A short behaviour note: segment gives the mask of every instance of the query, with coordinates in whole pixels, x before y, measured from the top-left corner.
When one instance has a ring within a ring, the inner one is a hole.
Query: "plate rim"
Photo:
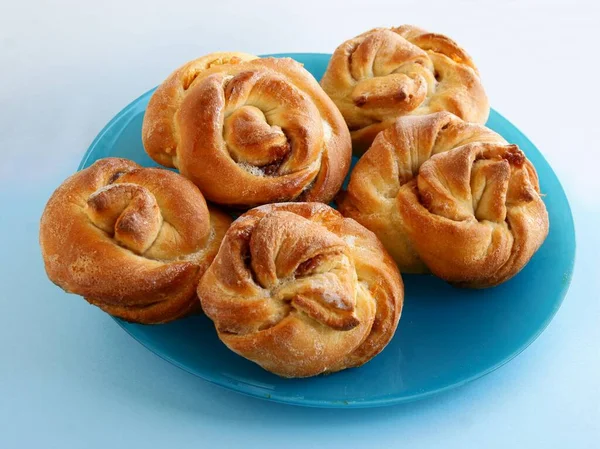
[[[316,408],[368,408],[394,405],[411,402],[432,397],[437,395],[463,386],[473,381],[481,378],[495,371],[505,365],[524,352],[547,328],[562,305],[571,285],[577,253],[576,231],[571,206],[567,194],[554,170],[537,146],[515,125],[495,109],[490,107],[490,115],[494,114],[517,133],[526,143],[535,149],[548,168],[565,198],[567,208],[566,225],[571,228],[573,239],[573,254],[567,267],[568,279],[561,285],[561,289],[557,294],[559,299],[551,313],[533,335],[508,356],[486,369],[454,383],[435,389],[409,396],[343,401],[308,399],[287,396],[273,392],[267,393],[258,391],[259,387],[244,383],[233,383],[230,378],[201,374],[193,371],[183,364],[167,355],[156,351],[130,331],[126,326],[126,322],[116,317],[111,317],[127,334],[153,354],[163,360],[192,375],[219,387],[248,396],[283,404]],[[82,157],[77,169],[78,171],[86,167],[89,160],[99,143],[115,124],[120,121],[144,98],[152,93],[158,87],[154,87],[137,97],[119,111],[101,130],[95,137]],[[274,53],[259,55],[259,57],[289,57],[293,59],[300,57],[312,57],[331,58],[331,53],[294,52],[292,53]],[[243,385],[250,388],[243,389],[238,386]]]

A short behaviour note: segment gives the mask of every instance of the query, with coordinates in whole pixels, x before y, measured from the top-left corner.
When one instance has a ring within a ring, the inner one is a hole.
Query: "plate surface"
[[[560,306],[570,284],[575,254],[575,241],[573,220],[566,196],[556,176],[539,151],[517,128],[492,109],[487,125],[512,143],[518,144],[537,169],[550,218],[550,232],[544,244],[521,273],[509,281],[495,288],[483,290],[460,290],[432,276],[405,275],[405,304],[397,332],[393,340],[380,355],[362,367],[330,375],[307,379],[282,379],[229,351],[219,340],[209,319],[204,316],[195,316],[164,325],[146,326],[117,321],[125,331],[151,351],[177,366],[206,380],[241,393],[275,401],[299,405],[322,407],[368,407],[394,404],[419,399],[459,386],[493,371],[515,357],[537,338],[546,327]],[[152,90],[134,101],[119,113],[98,135],[83,158],[79,168],[85,168],[98,159],[113,156],[129,158],[145,166],[157,166],[143,151],[141,139],[141,124]],[[304,53],[279,55],[292,57],[301,62],[319,80],[331,55]]]

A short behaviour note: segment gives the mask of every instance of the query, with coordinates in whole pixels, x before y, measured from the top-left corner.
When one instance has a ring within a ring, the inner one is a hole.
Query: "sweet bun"
[[[54,193],[46,205],[40,223],[40,242],[46,271],[50,279],[65,291],[83,296],[91,303],[112,315],[134,322],[151,324],[167,322],[199,310],[199,302],[195,291],[199,280],[216,254],[220,243],[231,221],[230,217],[207,205],[201,193],[190,181],[171,171],[154,168],[142,168],[132,161],[116,158],[106,158],[97,162],[67,179]]]
[[[403,284],[396,266],[374,234],[353,220],[345,218],[329,206],[319,203],[281,203],[252,209],[236,220],[226,234],[218,254],[199,284],[198,295],[207,316],[213,320],[220,338],[229,348],[272,372],[284,377],[306,377],[362,365],[381,351],[394,335],[403,305]]]
[[[444,112],[423,116],[408,116],[397,119],[394,125],[381,132],[353,170],[347,191],[338,196],[339,210],[346,216],[353,218],[374,232],[397,262],[402,272],[430,272],[452,283],[467,287],[489,287],[504,282],[519,272],[543,243],[549,228],[548,214],[541,196],[537,174],[534,167],[518,146],[508,143],[499,135],[484,126],[466,122],[449,113]]]
[[[171,74],[158,88],[150,100],[144,119],[142,136],[145,149],[154,160],[168,167],[175,167],[199,187],[208,200],[221,204],[241,208],[282,201],[314,201],[329,202],[340,188],[349,168],[351,156],[351,145],[348,129],[339,111],[309,72],[291,58],[260,58],[238,53],[214,53],[188,63]]]
[[[425,114],[441,111],[448,111],[467,121],[485,124],[489,113],[488,100],[480,81],[478,70],[470,57],[456,42],[441,34],[430,33],[417,27],[406,25],[394,28],[375,28],[341,44],[335,51],[321,82],[322,87],[338,106],[350,129],[355,153],[360,154],[368,148],[377,134],[390,125],[400,116]]]

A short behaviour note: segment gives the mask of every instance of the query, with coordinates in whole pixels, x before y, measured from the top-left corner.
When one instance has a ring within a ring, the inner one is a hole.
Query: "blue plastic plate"
[[[492,109],[487,125],[510,142],[518,144],[537,168],[550,218],[550,232],[544,244],[521,273],[509,281],[495,288],[483,290],[469,290],[457,289],[431,276],[405,275],[405,305],[396,335],[380,355],[362,367],[316,378],[288,380],[277,377],[228,350],[219,340],[210,320],[204,316],[195,316],[164,325],[146,326],[117,321],[125,331],[151,351],[177,366],[206,380],[235,391],[270,400],[298,405],[322,407],[368,407],[395,404],[427,397],[464,384],[497,369],[520,353],[540,335],[558,310],[570,284],[575,254],[574,226],[568,201],[558,179],[539,151],[517,128]],[[80,168],[85,168],[98,159],[113,156],[129,158],[145,166],[157,165],[144,153],[141,138],[141,127],[145,109],[151,95],[150,90],[125,108],[101,131],[83,158]],[[303,53],[276,56],[289,56],[301,62],[319,80],[331,55]]]

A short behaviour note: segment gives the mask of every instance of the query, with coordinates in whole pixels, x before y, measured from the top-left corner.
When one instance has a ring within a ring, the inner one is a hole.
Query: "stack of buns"
[[[234,352],[283,377],[305,377],[360,366],[382,351],[396,333],[405,294],[400,273],[431,273],[459,287],[484,288],[502,283],[519,272],[542,244],[548,232],[548,217],[534,167],[518,147],[484,126],[490,108],[476,67],[466,52],[450,38],[407,25],[396,28],[371,30],[341,44],[335,51],[320,85],[302,65],[289,58],[261,58],[243,53],[213,53],[190,62],[173,72],[156,90],[147,107],[142,130],[144,149],[155,162],[179,171],[142,167],[126,159],[105,158],[68,178],[52,195],[41,218],[40,243],[48,277],[61,288],[78,295],[115,317],[142,324],[158,324],[203,312],[213,321],[220,339]],[[351,173],[347,190],[340,191],[353,155],[361,157]],[[339,212],[326,204],[335,199]]]

